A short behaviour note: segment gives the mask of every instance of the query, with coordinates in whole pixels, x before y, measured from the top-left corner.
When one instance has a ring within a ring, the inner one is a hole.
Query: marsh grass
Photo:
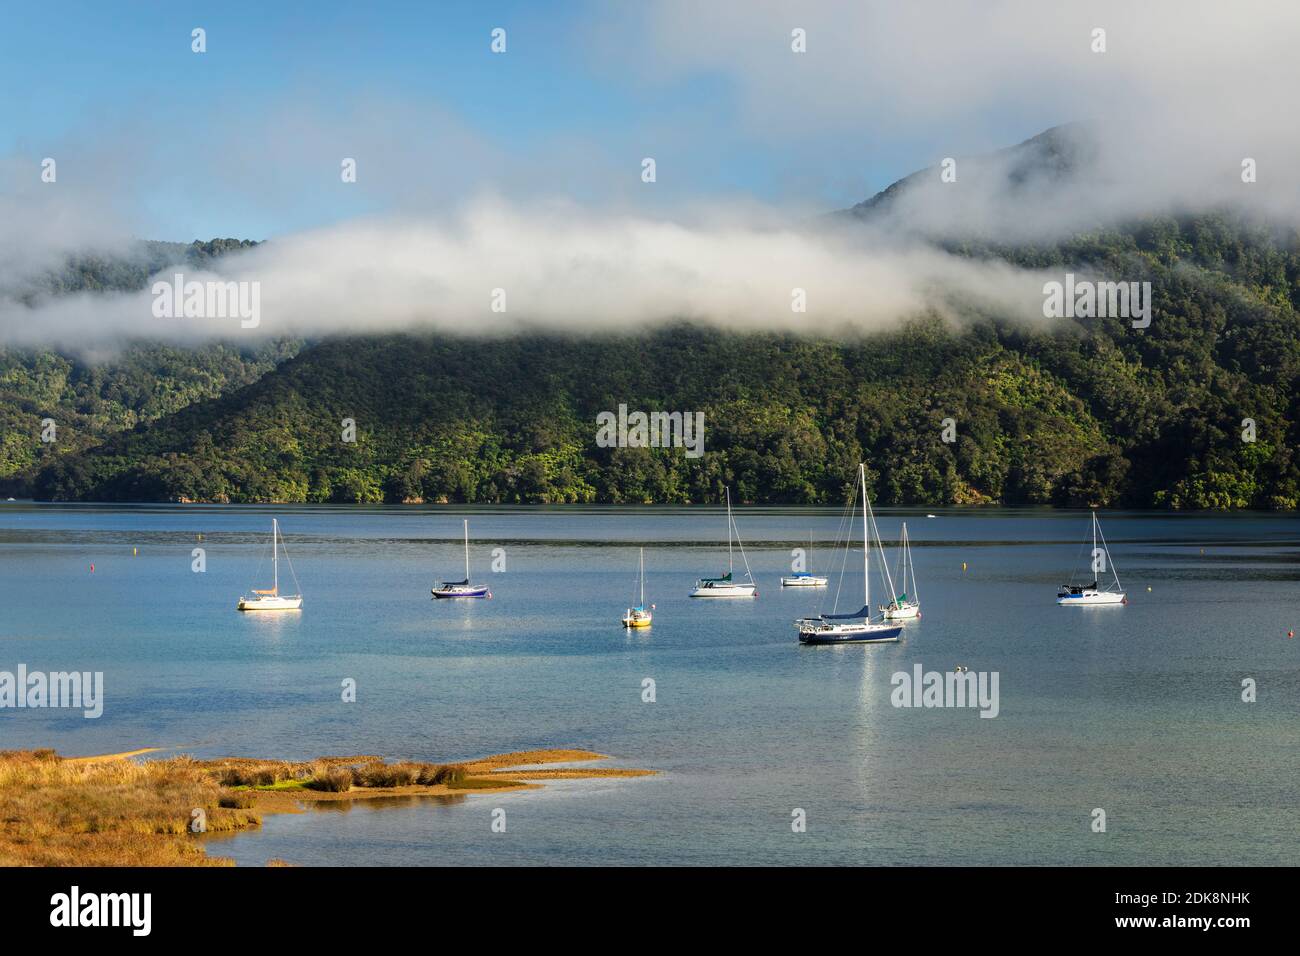
[[[329,792],[346,792],[351,789],[354,779],[353,770],[343,767],[325,769],[316,774],[307,785],[310,789]]]
[[[0,865],[81,866],[119,865],[132,866],[231,865],[228,860],[207,856],[189,830],[192,810],[204,810],[207,832],[231,831],[260,825],[261,815],[249,808],[224,805],[239,801],[200,763],[186,756],[154,761],[108,760],[100,762],[67,762],[50,751],[0,751]]]
[[[456,789],[468,778],[467,767],[459,764],[437,764],[407,761],[388,763],[377,757],[353,757],[330,757],[302,763],[258,760],[249,758],[227,758],[209,763],[221,784],[230,788],[274,791],[300,789],[345,793],[353,787],[367,789],[446,785]]]

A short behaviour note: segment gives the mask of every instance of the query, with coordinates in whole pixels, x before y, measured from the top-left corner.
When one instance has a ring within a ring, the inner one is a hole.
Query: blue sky
[[[800,105],[779,104],[765,117],[761,98],[732,67],[747,51],[727,47],[755,41],[720,34],[718,63],[670,50],[681,23],[645,24],[631,5],[572,3],[217,3],[25,4],[11,6],[0,42],[0,81],[11,94],[0,100],[0,152],[24,169],[49,155],[59,159],[61,183],[93,189],[137,232],[168,239],[276,236],[362,214],[443,205],[484,189],[514,197],[570,196],[585,202],[645,204],[639,160],[653,155],[660,167],[654,203],[746,200],[815,208],[847,206],[955,148],[982,149],[1018,141],[1062,119],[1051,106],[1026,110],[1020,105],[982,115],[975,135],[871,116],[871,96],[852,89],[825,89],[825,100],[848,97],[855,109],[807,125]],[[361,189],[341,187],[337,173],[341,155],[358,159]],[[780,20],[759,39],[780,53],[789,41]],[[208,53],[191,53],[189,32],[198,25],[207,30]],[[507,54],[489,52],[490,30],[507,29]]]
[[[1300,213],[1300,130],[1279,120],[1300,80],[1300,4],[1257,0],[906,0],[687,0],[497,3],[193,3],[171,2],[9,4],[0,42],[0,295],[62,264],[70,254],[114,254],[132,237],[185,241],[222,237],[276,240],[220,263],[223,278],[255,280],[264,291],[265,334],[311,334],[430,325],[457,330],[638,328],[666,317],[692,316],[733,326],[790,329],[792,288],[808,290],[807,328],[878,327],[961,296],[1014,315],[1041,313],[1041,275],[994,269],[917,243],[917,235],[976,235],[1000,241],[1040,241],[1144,214],[1230,205],[1292,224]],[[0,336],[78,342],[157,332],[147,295],[60,297],[0,327]],[[1012,180],[1015,157],[970,160],[1071,120],[1089,120],[1089,160],[1074,179]],[[882,219],[853,230],[825,229],[816,214],[850,205],[949,156],[961,172],[950,184],[928,175]],[[489,291],[509,288],[510,312],[484,314]],[[492,28],[507,29],[507,53],[490,52]],[[192,28],[207,30],[207,53],[191,53]],[[645,156],[657,160],[657,183],[640,180]],[[40,179],[43,158],[57,160],[57,183]],[[341,181],[340,163],[356,159],[357,183]],[[1258,164],[1258,181],[1242,179],[1243,159]]]

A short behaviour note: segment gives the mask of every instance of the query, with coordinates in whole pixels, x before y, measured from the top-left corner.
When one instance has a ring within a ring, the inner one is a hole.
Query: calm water
[[[52,746],[69,755],[158,746],[208,757],[231,754],[298,759],[349,752],[441,761],[536,747],[583,747],[614,755],[614,764],[662,770],[656,778],[559,782],[533,792],[379,804],[267,818],[264,830],[216,842],[210,850],[249,865],[277,856],[301,864],[625,863],[1296,864],[1300,858],[1295,792],[1300,751],[1300,639],[1289,640],[1300,568],[1300,524],[1293,516],[1108,514],[1102,520],[1131,603],[1126,608],[1066,609],[1053,605],[1054,590],[1080,561],[1088,516],[1040,509],[879,513],[887,539],[908,519],[925,615],[894,645],[801,649],[790,621],[817,606],[817,596],[776,586],[794,548],[814,533],[813,570],[833,567],[838,510],[741,508],[736,516],[761,594],[756,601],[698,602],[685,597],[697,575],[725,570],[724,518],[714,509],[452,509],[38,506],[0,503],[0,669],[103,670],[107,702],[99,721],[70,711],[0,710],[0,747]],[[889,677],[920,662],[928,670],[998,671],[1001,715],[981,720],[973,709],[894,709]],[[307,605],[300,615],[239,615],[233,605],[265,568],[271,514],[279,515]],[[491,601],[431,602],[433,580],[461,576],[460,517],[470,516],[475,579],[492,584]],[[646,546],[647,597],[658,605],[651,632],[624,633],[617,621],[634,593],[638,544]],[[860,597],[861,575],[846,580],[842,611]],[[1092,808],[1105,808],[1108,833],[1089,832]],[[490,832],[492,808],[507,809],[507,833]],[[1258,703],[1240,701],[1244,677],[1258,681]],[[794,807],[808,812],[807,833],[790,832]],[[357,680],[358,702],[340,701],[342,679]],[[206,548],[207,572],[191,572],[193,547]],[[641,680],[656,680],[657,702],[642,703]],[[504,548],[506,572],[488,570],[496,547]]]

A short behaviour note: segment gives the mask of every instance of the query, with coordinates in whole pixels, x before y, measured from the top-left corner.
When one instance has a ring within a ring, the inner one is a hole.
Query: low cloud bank
[[[662,322],[689,319],[734,329],[827,333],[877,329],[929,309],[945,314],[973,307],[1028,317],[1040,313],[1042,276],[1005,266],[955,257],[920,242],[901,242],[870,226],[846,230],[820,220],[800,229],[778,229],[754,222],[752,216],[715,215],[710,221],[690,224],[626,215],[603,216],[566,203],[522,206],[482,200],[443,220],[373,219],[300,234],[217,260],[214,272],[163,269],[143,292],[40,296],[29,304],[5,302],[2,340],[12,344],[82,344],[133,335],[184,341],[213,337],[345,334],[409,330],[470,334],[502,334],[531,329],[573,332],[632,331]]]

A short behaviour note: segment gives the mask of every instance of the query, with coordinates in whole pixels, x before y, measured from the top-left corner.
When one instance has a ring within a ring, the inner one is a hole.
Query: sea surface
[[[0,709],[0,748],[53,747],[70,756],[157,746],[171,753],[299,759],[357,753],[439,762],[544,746],[588,748],[612,756],[609,765],[657,769],[657,777],[556,781],[537,791],[365,803],[267,818],[261,830],[210,842],[208,851],[253,866],[275,857],[303,865],[462,864],[1300,864],[1300,639],[1300,523],[1294,515],[1104,513],[1101,521],[1130,604],[1090,609],[1056,607],[1056,586],[1085,580],[1087,512],[1026,509],[878,510],[890,565],[901,520],[911,531],[923,613],[897,644],[813,649],[797,645],[792,620],[831,605],[844,566],[839,611],[862,605],[861,554],[834,548],[841,510],[739,507],[735,516],[759,593],[757,600],[705,601],[686,597],[696,577],[726,571],[726,515],[715,508],[96,506],[0,503],[0,670],[103,671],[106,704],[99,720],[66,710]],[[998,673],[998,716],[981,719],[978,709],[893,707],[891,675],[922,669]],[[278,516],[306,605],[300,614],[238,614],[239,595],[269,584],[270,518]],[[470,520],[472,579],[491,585],[492,600],[431,601],[433,581],[463,576],[462,517]],[[780,588],[779,579],[812,536],[808,568],[833,575],[826,593]],[[618,619],[633,600],[642,545],[654,627],[625,633]],[[356,680],[356,703],[343,702],[342,681]],[[491,830],[494,809],[505,809],[506,832]],[[1244,680],[1256,682],[1257,701],[1242,701]],[[204,549],[205,571],[194,571],[194,548]]]

